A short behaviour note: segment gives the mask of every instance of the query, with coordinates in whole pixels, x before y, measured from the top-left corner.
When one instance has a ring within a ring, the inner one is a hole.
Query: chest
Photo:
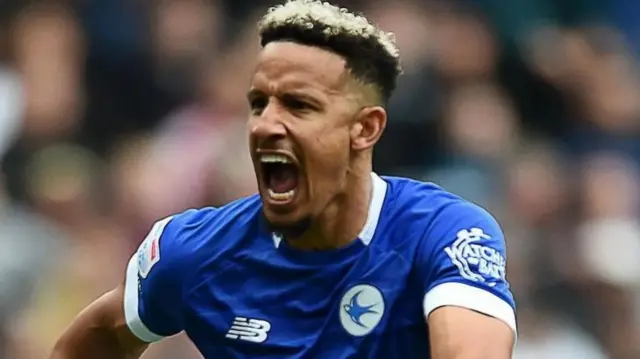
[[[404,348],[413,348],[402,358],[413,358],[416,352],[424,359],[429,347],[425,345],[426,331],[421,307],[422,298],[412,277],[411,266],[405,259],[394,253],[377,253],[368,251],[349,260],[319,265],[309,265],[278,260],[270,255],[237,257],[218,264],[192,293],[188,300],[191,305],[187,333],[207,358],[383,358],[398,357]]]

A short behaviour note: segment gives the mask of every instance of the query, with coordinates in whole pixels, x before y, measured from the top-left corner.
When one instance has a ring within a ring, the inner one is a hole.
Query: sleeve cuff
[[[425,316],[428,317],[431,312],[438,308],[445,306],[455,306],[469,309],[493,317],[502,321],[510,327],[517,339],[517,329],[515,312],[511,305],[502,299],[488,291],[472,286],[460,283],[452,282],[437,285],[424,295],[423,307]]]
[[[132,257],[127,267],[125,282],[124,305],[124,312],[127,325],[133,334],[143,341],[149,343],[159,341],[165,337],[156,334],[149,330],[142,320],[139,313],[138,267],[137,265],[138,259],[138,255],[136,252]]]

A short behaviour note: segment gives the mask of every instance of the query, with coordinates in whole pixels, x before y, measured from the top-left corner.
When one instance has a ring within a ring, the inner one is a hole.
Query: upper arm
[[[463,201],[451,205],[443,210],[440,216],[428,230],[420,249],[419,271],[423,282],[423,302],[424,312],[428,325],[432,350],[436,359],[478,358],[505,359],[510,358],[517,333],[515,313],[515,303],[506,278],[506,249],[504,236],[498,224],[489,213],[477,206]]]
[[[135,336],[127,326],[123,309],[124,285],[121,285],[113,290],[103,295],[88,306],[80,313],[58,341],[52,354],[52,358],[73,358],[93,352],[95,358],[138,358],[148,345]]]
[[[128,264],[123,284],[99,298],[81,312],[58,342],[52,358],[67,358],[85,357],[87,353],[97,353],[94,358],[136,358],[142,353],[149,343],[180,332],[184,326],[183,296],[185,292],[186,278],[189,272],[181,232],[185,222],[182,214],[156,222]]]
[[[444,306],[433,311],[428,318],[430,346],[433,359],[508,359],[512,357],[514,338],[511,330],[500,320],[462,307],[450,306]]]
[[[155,223],[151,230],[129,262],[126,272],[124,288],[124,313],[126,325],[135,336],[145,342],[154,342],[166,337],[176,334],[184,330],[184,313],[183,298],[185,291],[187,271],[186,261],[184,257],[185,250],[178,235],[181,219],[170,217]]]

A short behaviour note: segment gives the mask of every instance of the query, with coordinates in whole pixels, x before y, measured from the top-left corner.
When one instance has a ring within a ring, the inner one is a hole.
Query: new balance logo
[[[242,317],[236,317],[230,329],[226,335],[226,338],[243,340],[258,343],[264,342],[267,338],[267,334],[271,328],[271,324],[267,321],[255,319],[249,319]]]

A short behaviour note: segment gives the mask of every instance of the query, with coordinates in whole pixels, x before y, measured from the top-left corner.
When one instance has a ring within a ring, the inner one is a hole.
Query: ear
[[[372,148],[379,140],[386,126],[387,116],[386,112],[381,106],[365,107],[357,117],[352,126],[350,132],[352,149],[356,151],[360,151]]]

